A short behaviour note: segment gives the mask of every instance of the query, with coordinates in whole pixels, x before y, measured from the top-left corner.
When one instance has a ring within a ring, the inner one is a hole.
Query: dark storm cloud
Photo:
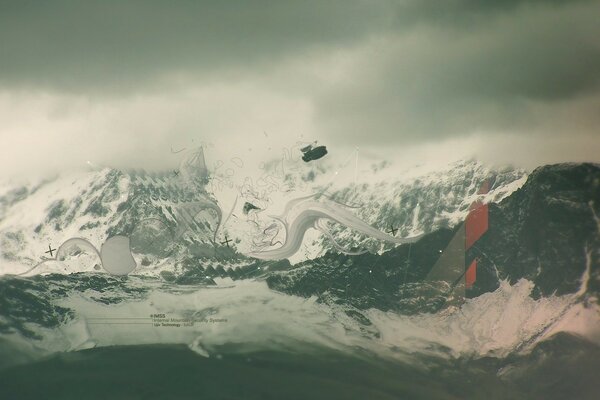
[[[394,10],[395,21],[401,26],[410,25],[421,23],[429,24],[436,23],[442,23],[448,26],[467,27],[469,23],[478,23],[486,20],[480,19],[496,14],[513,12],[520,7],[542,6],[547,7],[554,7],[567,5],[586,0],[504,0],[500,1],[480,0],[449,0],[445,1],[431,0],[411,0],[395,3],[393,8]]]
[[[405,141],[427,139],[483,131],[528,131],[537,129],[542,121],[552,119],[555,112],[569,103],[589,98],[588,104],[580,102],[584,109],[589,109],[589,103],[598,104],[600,76],[600,4],[596,2],[550,3],[524,2],[501,8],[472,9],[467,22],[463,24],[437,14],[430,14],[428,21],[444,18],[444,24],[421,23],[406,33],[391,32],[387,38],[373,42],[372,47],[365,50],[364,61],[354,71],[354,80],[321,92],[317,108],[324,131],[352,140],[388,143],[395,138]],[[597,121],[597,115],[589,113],[577,113],[577,117]],[[548,133],[579,133],[574,130]],[[573,129],[581,125],[580,121],[573,121]],[[548,113],[534,111],[546,108]]]
[[[456,0],[446,1],[418,0],[397,2],[344,0],[332,1],[130,1],[24,1],[3,2],[0,6],[0,84],[4,86],[42,86],[61,89],[108,88],[130,89],[147,84],[163,74],[189,72],[204,74],[231,70],[244,73],[257,73],[279,62],[282,57],[300,54],[305,49],[317,46],[326,49],[342,48],[359,42],[370,35],[393,30],[405,31],[418,24],[433,24],[460,25],[497,12],[508,12],[523,4],[549,3],[550,7],[564,2],[523,0],[491,1]]]
[[[373,29],[379,29],[380,21],[387,19],[385,8],[375,7],[361,1],[302,1],[298,2],[270,1],[104,1],[91,3],[83,1],[19,1],[0,5],[0,83],[5,86],[18,85],[38,85],[73,89],[109,85],[140,85],[162,74],[184,72],[210,72],[216,70],[229,69],[246,71],[257,68],[257,62],[272,65],[287,55],[294,54],[310,46],[341,46],[359,39]]]
[[[599,101],[598,86],[600,78],[600,1],[518,0],[490,1],[486,0],[316,1],[98,1],[20,1],[0,3],[0,88],[7,90],[24,88],[43,91],[85,94],[104,92],[116,97],[178,82],[183,87],[221,82],[250,82],[257,87],[271,89],[289,97],[298,96],[313,106],[316,133],[347,141],[385,143],[436,138],[479,131],[500,131],[523,132],[539,129],[574,104],[579,126],[596,127],[597,118],[590,112]],[[343,80],[328,80],[328,74],[312,74],[301,69],[305,65],[336,69],[339,65],[327,63],[329,55],[343,53],[351,62],[341,65]]]

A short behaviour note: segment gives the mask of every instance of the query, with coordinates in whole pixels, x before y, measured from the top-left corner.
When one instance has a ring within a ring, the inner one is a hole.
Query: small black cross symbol
[[[395,237],[397,230],[398,232],[398,229],[393,227],[394,226],[390,225],[390,230],[386,232],[389,233],[391,233],[393,237],[394,235]]]
[[[220,243],[222,244],[226,244],[228,248],[229,246],[230,248],[229,243],[230,241],[231,243],[231,239],[228,238],[226,234],[225,239],[226,240]]]
[[[48,246],[49,248],[49,250],[44,253],[47,253],[45,254],[50,253],[51,258],[53,255],[53,251],[57,249],[52,249],[50,245]]]
[[[179,175],[179,171],[177,170],[176,170],[173,172],[175,176],[178,176]]]

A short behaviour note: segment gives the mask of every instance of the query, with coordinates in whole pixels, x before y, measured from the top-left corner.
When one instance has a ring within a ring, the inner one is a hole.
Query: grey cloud
[[[159,87],[168,89],[172,82],[206,87],[229,80],[232,86],[242,81],[252,88],[275,90],[278,98],[306,101],[314,110],[315,134],[339,143],[404,143],[412,141],[427,141],[477,131],[500,131],[523,132],[547,127],[555,114],[562,116],[561,130],[570,126],[592,130],[599,125],[593,113],[600,79],[600,1],[587,0],[448,0],[362,1],[358,0],[312,1],[115,1],[91,2],[59,0],[53,2],[25,1],[0,3],[0,89],[7,91],[24,88],[42,91],[87,94],[107,93],[115,97]],[[316,78],[301,68],[306,64],[327,66],[326,57],[337,52],[350,55],[352,64],[344,66],[347,79],[327,81],[327,72]],[[582,120],[569,125],[567,109]],[[201,123],[188,116],[184,124]]]
[[[151,1],[77,1],[61,0],[46,2],[24,0],[0,4],[0,85],[7,87],[23,86],[75,90],[97,89],[134,90],[153,83],[164,74],[192,73],[212,79],[228,71],[234,74],[260,74],[285,58],[297,56],[308,48],[334,49],[355,44],[371,35],[394,30],[405,31],[421,24],[436,24],[468,26],[475,21],[479,22],[498,12],[508,12],[522,5],[537,4],[561,5],[561,0],[518,0],[496,1],[470,0],[434,1],[430,0],[390,1],[331,0],[293,1]]]
[[[241,71],[259,72],[259,66],[269,66],[310,46],[338,46],[357,40],[374,29],[380,29],[380,21],[387,19],[385,8],[375,7],[364,1],[304,1],[300,2],[266,1],[212,1],[208,2],[186,1],[142,1],[112,2],[57,1],[51,2],[23,1],[0,5],[0,84],[4,86],[41,86],[72,90],[107,86],[125,87],[144,85],[166,73],[193,72],[206,73],[231,69]]]
[[[600,4],[581,2],[570,6],[528,7],[515,7],[512,13],[499,15],[470,30],[456,30],[438,26],[424,27],[411,31],[410,35],[393,34],[381,42],[374,42],[355,72],[355,79],[350,83],[327,87],[318,98],[319,119],[324,132],[358,141],[381,142],[403,142],[468,134],[474,131],[508,131],[534,129],[541,119],[553,117],[530,112],[531,106],[540,103],[566,103],[598,92],[600,80],[600,47],[596,38],[600,37]],[[596,119],[589,114],[583,118]]]
[[[403,2],[393,3],[394,20],[397,27],[410,26],[421,24],[442,24],[447,27],[452,26],[461,29],[470,28],[474,25],[487,22],[487,18],[507,13],[514,13],[518,8],[537,7],[559,7],[571,5],[577,2],[585,2],[589,0],[504,0],[500,1],[480,0],[449,0],[445,1],[431,0],[408,0]]]

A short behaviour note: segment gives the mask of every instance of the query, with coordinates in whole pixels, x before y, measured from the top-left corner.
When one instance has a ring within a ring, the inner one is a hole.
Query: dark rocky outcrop
[[[529,177],[525,185],[499,204],[489,204],[489,229],[467,253],[467,260],[479,259],[476,284],[466,292],[469,298],[497,289],[500,279],[507,279],[512,283],[524,278],[535,282],[534,296],[573,293],[579,290],[587,269],[589,276],[587,292],[597,294],[600,288],[600,236],[597,216],[600,215],[600,166],[593,164],[558,164],[538,168]],[[442,229],[427,235],[413,245],[402,245],[380,255],[369,254],[351,256],[329,253],[322,257],[299,264],[293,270],[271,274],[267,280],[270,287],[287,293],[305,296],[317,295],[324,301],[341,303],[360,309],[374,307],[385,310],[392,309],[407,313],[433,311],[447,301],[448,288],[431,286],[422,282],[455,232],[456,226],[454,230]]]

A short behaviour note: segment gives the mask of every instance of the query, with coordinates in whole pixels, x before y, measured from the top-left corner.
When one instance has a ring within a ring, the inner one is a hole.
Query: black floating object
[[[247,202],[246,201],[243,207],[243,213],[247,215],[251,210],[260,210],[260,208],[256,206],[251,203]]]
[[[326,155],[328,153],[326,147],[324,146],[316,146],[318,147],[310,148],[306,151],[303,150],[307,148],[302,149],[303,153],[304,153],[302,157],[303,161],[308,162],[319,159]],[[306,147],[312,147],[310,145]]]

